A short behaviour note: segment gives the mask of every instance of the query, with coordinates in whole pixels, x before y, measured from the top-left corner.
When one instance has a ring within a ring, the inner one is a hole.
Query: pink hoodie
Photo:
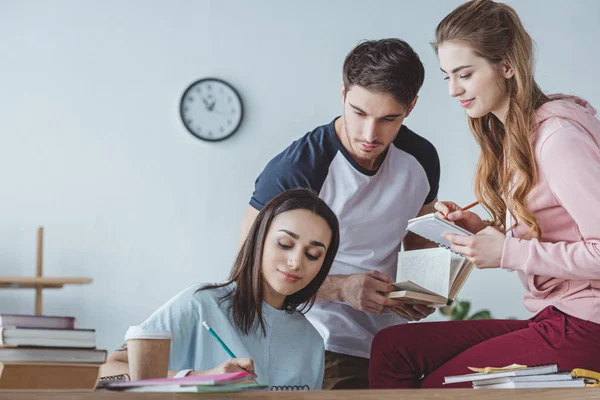
[[[541,240],[528,238],[518,239],[530,229],[523,224],[518,224],[504,244],[501,267],[518,271],[520,278],[528,291],[524,297],[524,306],[535,314],[548,306],[553,306],[572,316],[600,324],[600,121],[595,117],[596,111],[585,101],[579,98],[560,95],[561,99],[550,101],[537,110],[537,126],[534,142],[534,150],[538,168],[538,182],[527,200],[527,206],[537,218],[542,233]]]

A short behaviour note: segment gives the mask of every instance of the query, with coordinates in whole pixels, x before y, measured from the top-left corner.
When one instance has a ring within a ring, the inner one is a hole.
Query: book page
[[[450,270],[450,277],[449,282],[450,280],[451,286],[455,280],[464,264],[466,264],[466,259],[458,254],[452,253],[451,257]]]
[[[424,294],[437,295],[436,293],[426,289],[418,285],[411,281],[407,280],[406,280],[395,282],[394,285],[398,291],[406,291],[420,293]]]
[[[474,265],[465,258],[463,265],[459,270],[457,275],[453,282],[451,282],[450,288],[450,292],[448,297],[450,300],[454,300],[462,288],[467,279],[474,268]]]
[[[432,249],[426,249],[400,252],[398,259],[397,282],[410,281],[432,292],[447,298],[449,293],[450,281],[450,270],[451,252],[441,248],[434,248]]]

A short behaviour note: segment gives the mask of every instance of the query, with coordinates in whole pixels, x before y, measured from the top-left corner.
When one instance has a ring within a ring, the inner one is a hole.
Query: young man
[[[338,253],[328,277],[318,293],[317,301],[307,316],[323,337],[326,351],[323,389],[368,388],[368,369],[371,342],[375,334],[385,327],[425,317],[434,310],[426,307],[404,305],[398,300],[387,299],[384,294],[393,291],[397,265],[397,254],[404,239],[405,249],[428,247],[426,241],[406,232],[407,220],[433,211],[439,184],[440,169],[438,155],[433,145],[404,126],[403,122],[415,106],[418,92],[424,80],[424,68],[418,56],[408,44],[398,38],[362,42],[348,54],[344,62],[341,95],[344,108],[343,115],[303,136],[270,161],[256,181],[255,188],[242,224],[241,236],[243,240],[260,209],[272,198],[282,191],[299,187],[313,188],[339,217],[341,240]]]

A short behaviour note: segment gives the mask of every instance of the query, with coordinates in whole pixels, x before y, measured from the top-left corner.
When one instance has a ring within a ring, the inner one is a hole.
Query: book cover
[[[67,330],[59,329],[45,329],[17,328],[9,327],[7,328],[0,328],[0,345],[9,346],[60,347],[95,348],[95,330],[91,329],[71,329]]]
[[[478,381],[495,378],[523,376],[530,375],[540,375],[557,373],[558,369],[556,364],[549,364],[551,365],[546,365],[513,370],[485,373],[473,373],[462,375],[451,376],[445,377],[444,383],[447,384],[472,381]]]
[[[170,385],[135,387],[123,390],[126,392],[200,392],[221,393],[247,391],[267,391],[271,389],[271,385],[262,384],[258,384],[254,382],[242,382],[244,383],[225,384],[212,386],[206,385],[191,385],[187,386],[174,384]]]
[[[486,385],[503,383],[514,382],[526,382],[549,381],[568,381],[573,380],[573,376],[569,372],[560,373],[539,375],[520,376],[514,377],[494,378],[478,381],[473,382],[473,386],[482,386]]]
[[[444,233],[449,233],[468,236],[472,236],[472,233],[449,221],[448,221],[434,213],[433,213],[412,219],[408,221],[407,230],[434,242],[443,248],[450,249],[451,244],[441,236]]]
[[[585,379],[572,379],[569,381],[564,380],[560,381],[524,381],[520,382],[516,381],[486,385],[477,385],[473,387],[476,389],[519,389],[542,388],[558,388],[581,387],[585,387],[586,385]]]
[[[120,389],[136,387],[153,386],[166,386],[171,385],[188,386],[215,385],[235,383],[252,378],[252,376],[249,372],[241,372],[207,375],[197,375],[180,378],[172,378],[150,379],[131,381],[116,382],[107,384],[107,388],[114,389]]]
[[[0,327],[32,328],[51,329],[75,329],[75,317],[59,316],[47,316],[19,314],[0,314]]]
[[[99,377],[100,369],[100,364],[89,365],[87,364],[75,364],[29,363],[0,363],[0,391],[24,391],[45,390],[60,391],[91,391],[95,389]]]
[[[55,363],[63,362],[66,363],[82,363],[91,364],[98,363],[103,364],[106,360],[107,354],[106,350],[66,348],[23,347],[0,347],[0,362],[9,363],[21,362],[38,363],[44,362]]]

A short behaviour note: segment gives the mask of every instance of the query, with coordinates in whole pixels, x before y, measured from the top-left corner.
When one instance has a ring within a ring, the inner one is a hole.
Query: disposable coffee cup
[[[168,373],[168,367],[172,334],[168,331],[155,331],[143,329],[141,326],[132,326],[126,332],[125,339],[127,343],[129,371],[131,380],[166,378]]]

